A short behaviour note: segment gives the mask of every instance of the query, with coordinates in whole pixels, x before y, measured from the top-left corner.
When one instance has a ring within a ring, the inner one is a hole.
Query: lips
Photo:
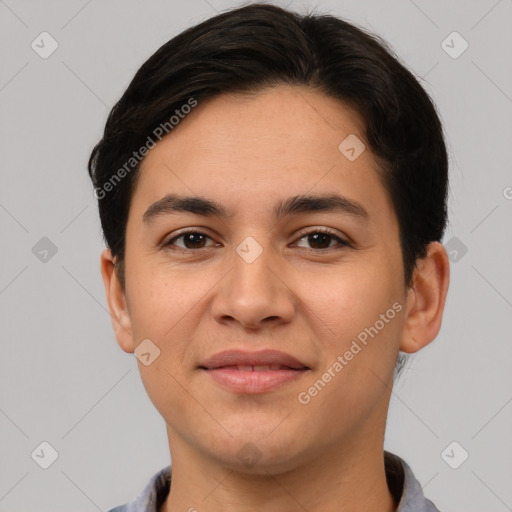
[[[302,378],[311,369],[292,355],[275,350],[261,350],[257,352],[251,352],[240,350],[229,350],[218,353],[204,361],[198,368],[214,383],[229,391],[239,394],[262,394],[277,390]]]
[[[300,370],[309,369],[305,364],[289,354],[275,350],[263,350],[255,352],[251,352],[240,350],[226,350],[218,353],[204,361],[199,367],[203,369],[210,369],[227,368],[246,372],[253,371],[276,371],[285,369]]]
[[[272,364],[268,365],[236,365],[226,366],[220,367],[224,369],[229,369],[248,372],[255,371],[269,371],[282,370],[286,370],[295,369],[288,366],[277,364]]]

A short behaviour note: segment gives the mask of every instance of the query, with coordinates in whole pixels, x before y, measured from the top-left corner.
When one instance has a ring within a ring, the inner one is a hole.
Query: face
[[[146,339],[161,352],[148,366],[138,361],[142,381],[154,405],[166,421],[172,454],[186,451],[227,466],[249,471],[282,471],[325,454],[360,449],[384,429],[394,366],[403,332],[406,294],[397,220],[388,194],[379,177],[377,164],[368,147],[357,156],[364,142],[363,125],[358,115],[337,101],[309,88],[280,86],[250,96],[222,95],[198,105],[169,136],[163,139],[145,156],[131,204],[126,233],[126,313],[123,332],[116,334],[122,348],[131,353]],[[238,370],[211,371],[200,368],[210,356],[234,348],[253,353],[268,348],[294,356],[307,370],[266,370],[249,382]],[[199,197],[214,203],[223,214],[192,202],[184,209],[169,201],[157,203],[168,194],[183,197]],[[248,451],[258,455],[258,465],[249,468],[242,455]],[[308,196],[309,201],[290,201],[296,196]],[[317,201],[337,196],[337,201]]]

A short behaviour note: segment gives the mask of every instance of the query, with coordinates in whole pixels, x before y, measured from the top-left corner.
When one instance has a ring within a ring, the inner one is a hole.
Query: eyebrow
[[[279,202],[273,209],[274,217],[279,220],[288,215],[301,213],[322,212],[342,212],[366,220],[370,219],[367,211],[362,205],[339,194],[331,194],[329,195],[299,195],[291,197]],[[196,196],[181,196],[172,194],[167,195],[150,205],[142,216],[143,223],[149,224],[158,217],[179,212],[186,212],[209,217],[214,216],[228,219],[231,215],[222,205],[204,197]]]

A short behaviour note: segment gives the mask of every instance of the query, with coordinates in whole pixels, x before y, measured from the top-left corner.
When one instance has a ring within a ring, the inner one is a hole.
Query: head
[[[448,284],[448,261],[440,241],[445,230],[448,162],[441,123],[429,95],[381,39],[335,17],[318,15],[299,15],[272,5],[253,4],[215,16],[169,40],[143,64],[109,115],[103,136],[90,155],[89,172],[95,188],[106,246],[102,256],[102,273],[118,344],[130,354],[147,338],[161,353],[149,367],[138,362],[147,393],[168,424],[169,433],[215,458],[235,466],[238,449],[250,440],[262,450],[265,468],[284,468],[358,432],[357,436],[383,431],[393,371],[401,353],[413,353],[432,341],[439,331]],[[301,378],[270,393],[238,395],[211,384],[200,363],[218,351],[234,348],[253,350],[272,348],[293,354],[309,368]],[[327,419],[297,439],[311,414]],[[271,434],[267,434],[292,410],[297,410]],[[208,414],[198,404],[212,404]]]

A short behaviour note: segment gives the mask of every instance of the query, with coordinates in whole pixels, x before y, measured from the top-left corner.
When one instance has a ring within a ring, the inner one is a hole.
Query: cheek
[[[190,397],[185,390],[187,380],[189,377],[186,372],[190,365],[190,347],[197,325],[194,315],[203,292],[196,290],[192,293],[186,292],[194,289],[185,285],[183,278],[174,280],[145,276],[141,272],[137,288],[134,292],[132,319],[132,331],[137,344],[146,339],[151,340],[156,346],[159,354],[150,365],[146,366],[139,360],[138,364],[141,380],[152,403],[165,419],[177,414],[185,416],[187,411],[183,405],[189,401]]]
[[[362,287],[360,281],[351,285],[347,282],[343,293],[333,294],[324,299],[328,307],[317,312],[323,321],[317,323],[329,325],[330,331],[329,335],[322,338],[318,336],[320,350],[324,352],[321,366],[304,389],[306,393],[312,392],[309,410],[312,414],[331,418],[332,435],[336,437],[340,422],[354,425],[368,416],[382,404],[390,386],[396,359],[403,319],[403,305],[390,289],[382,284],[378,286]]]
[[[329,327],[329,334],[326,338],[326,344],[334,346],[341,344],[340,348],[365,329],[371,326],[400,298],[394,281],[396,277],[392,271],[384,265],[374,263],[370,264],[361,263],[352,265],[335,274],[330,274],[324,278],[314,280],[317,286],[313,287],[311,281],[303,282],[307,305],[315,312],[318,324]]]
[[[162,345],[170,340],[181,340],[174,334],[183,329],[188,315],[192,314],[195,307],[199,304],[204,292],[203,288],[196,280],[191,283],[190,279],[177,272],[165,272],[162,268],[146,269],[141,266],[139,270],[133,273],[134,277],[130,291],[130,295],[132,327],[137,335],[155,340],[155,343]]]
[[[331,404],[336,403],[344,410],[350,410],[355,415],[365,416],[381,399],[393,374],[403,322],[403,298],[400,292],[400,269],[393,269],[392,260],[376,257],[374,261],[351,265],[350,269],[336,276],[330,276],[329,286],[324,288],[324,294],[318,293],[318,303],[311,305],[316,314],[311,316],[316,322],[319,331],[326,332],[324,325],[330,327],[325,336],[318,336],[319,349],[325,353],[319,373],[323,382],[329,381],[316,405],[322,413],[336,415],[340,412]],[[317,387],[323,388],[323,383],[318,383]]]

